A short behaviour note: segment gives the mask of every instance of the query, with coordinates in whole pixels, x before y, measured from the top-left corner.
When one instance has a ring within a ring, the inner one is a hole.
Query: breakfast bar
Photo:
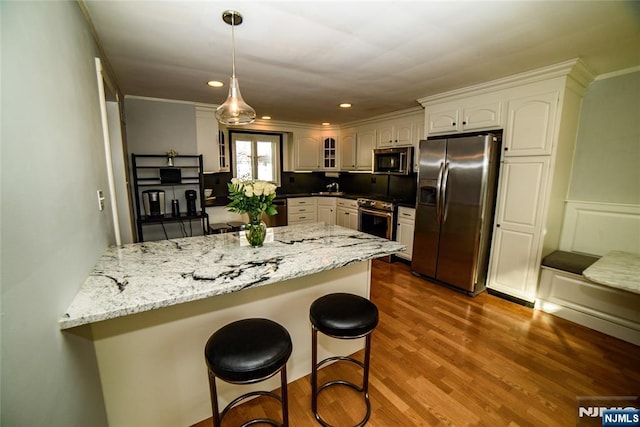
[[[311,337],[308,313],[311,302],[323,295],[334,292],[347,292],[369,297],[371,259],[397,253],[405,248],[402,244],[346,228],[318,223],[268,229],[267,240],[261,248],[250,248],[241,232],[133,244],[107,249],[59,322],[63,331],[93,339],[109,424],[113,426],[153,425],[160,426],[190,425],[211,416],[204,350],[207,339],[215,330],[232,321],[249,317],[266,317],[282,324],[291,334],[294,350],[287,367],[290,382],[310,373]],[[363,340],[343,341],[326,339],[320,342],[319,355],[337,353],[351,354],[363,347]],[[233,385],[226,384],[218,390],[222,404],[234,395]],[[271,378],[272,384],[257,384],[255,389],[278,389],[278,379]]]

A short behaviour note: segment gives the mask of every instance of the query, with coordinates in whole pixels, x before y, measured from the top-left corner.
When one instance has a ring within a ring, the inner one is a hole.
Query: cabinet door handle
[[[456,122],[454,122],[453,121],[452,126],[455,126],[456,124]]]
[[[497,224],[496,227],[499,228],[500,226],[500,224]]]
[[[466,125],[468,123],[465,121],[463,121],[463,125]]]

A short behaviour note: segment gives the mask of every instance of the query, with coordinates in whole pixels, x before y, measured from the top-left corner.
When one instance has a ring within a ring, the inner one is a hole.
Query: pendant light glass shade
[[[240,92],[238,81],[235,74],[235,47],[234,26],[242,23],[242,16],[238,12],[229,10],[224,12],[222,16],[224,22],[228,23],[232,28],[232,75],[230,79],[229,92],[226,101],[217,108],[215,115],[217,119],[221,124],[230,125],[245,125],[253,123],[255,120],[256,114],[255,110],[246,103],[243,99]]]
[[[218,107],[215,114],[218,121],[223,124],[230,125],[245,125],[253,123],[255,120],[256,114],[255,110],[244,101],[241,95],[238,83],[238,79],[234,76],[230,77],[229,91],[228,96],[225,102]]]

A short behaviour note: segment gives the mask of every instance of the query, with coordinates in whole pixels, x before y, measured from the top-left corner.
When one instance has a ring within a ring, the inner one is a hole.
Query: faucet
[[[339,192],[339,184],[336,182],[332,182],[326,186],[327,190],[331,192]]]

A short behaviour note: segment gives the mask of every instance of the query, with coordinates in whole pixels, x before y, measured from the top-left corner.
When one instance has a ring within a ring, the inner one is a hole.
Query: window
[[[280,186],[280,135],[253,133],[247,133],[231,132],[231,142],[235,160],[233,167],[233,176],[243,180],[257,179],[271,182]]]

